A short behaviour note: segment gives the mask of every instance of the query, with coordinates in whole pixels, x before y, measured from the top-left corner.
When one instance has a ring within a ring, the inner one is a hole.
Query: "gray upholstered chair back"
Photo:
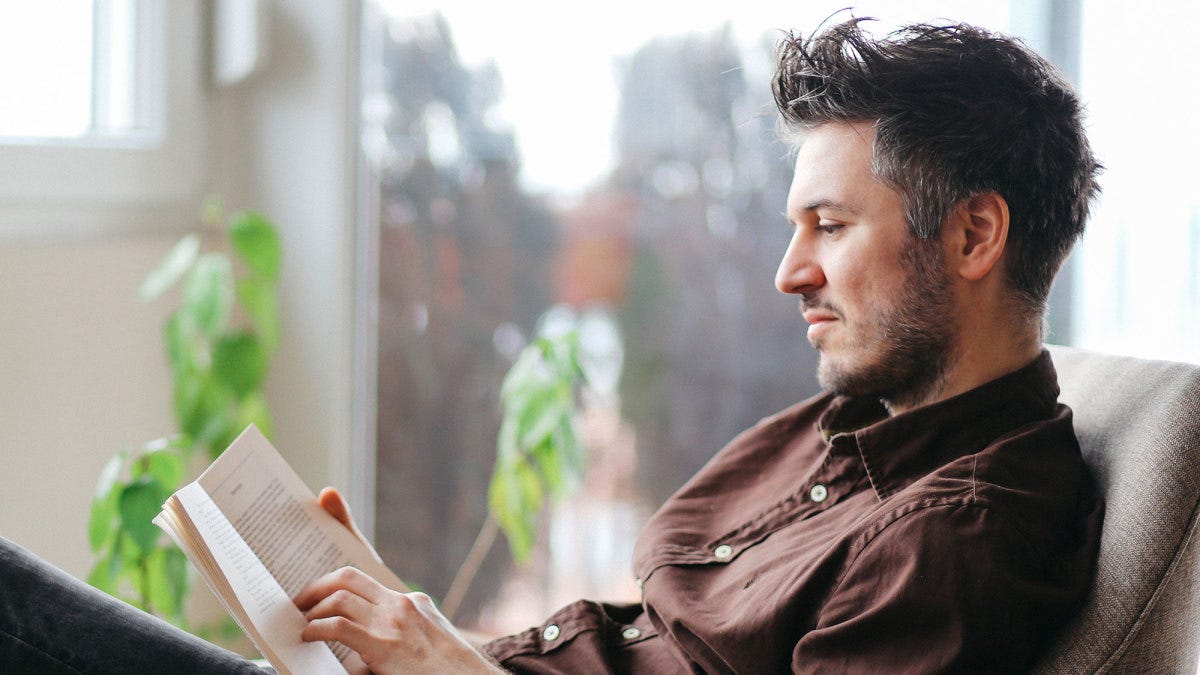
[[[1061,400],[1073,409],[1075,429],[1085,457],[1107,502],[1096,576],[1090,596],[1078,617],[1057,640],[1035,671],[1041,673],[1196,673],[1200,633],[1200,544],[1197,539],[1197,514],[1200,503],[1200,366],[1100,354],[1062,347],[1050,347],[1062,389]]]

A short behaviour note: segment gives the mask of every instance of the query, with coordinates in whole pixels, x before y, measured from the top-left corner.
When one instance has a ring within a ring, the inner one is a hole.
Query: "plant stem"
[[[499,531],[498,523],[489,513],[469,552],[458,570],[442,604],[442,612],[446,618],[452,622],[470,586],[478,572],[487,554],[492,547]]]

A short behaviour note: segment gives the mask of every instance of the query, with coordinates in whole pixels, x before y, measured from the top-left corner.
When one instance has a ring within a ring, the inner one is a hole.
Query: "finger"
[[[301,611],[306,611],[337,590],[347,590],[373,603],[377,603],[387,591],[382,585],[368,575],[353,567],[343,567],[315,580],[298,593],[293,601]]]
[[[343,589],[339,589],[320,600],[303,614],[309,621],[341,615],[359,624],[367,624],[371,613],[376,606],[362,597],[350,591]]]
[[[323,641],[327,642],[332,641],[340,642],[356,652],[360,653],[363,648],[369,644],[369,634],[365,628],[352,620],[341,616],[336,616],[310,621],[301,633],[301,639],[308,642]]]
[[[357,526],[347,503],[344,498],[336,488],[326,487],[319,492],[317,499],[319,505],[352,533],[357,538],[364,543],[375,559],[382,562],[382,560],[369,541]]]
[[[332,487],[325,487],[320,492],[317,498],[318,503],[323,509],[329,513],[344,526],[357,534],[357,530],[348,506],[338,490]]]

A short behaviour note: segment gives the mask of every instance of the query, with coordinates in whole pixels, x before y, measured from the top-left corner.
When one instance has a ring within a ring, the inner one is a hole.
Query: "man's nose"
[[[811,248],[803,240],[802,234],[798,229],[793,235],[776,273],[775,284],[780,292],[790,294],[801,294],[810,293],[819,289],[826,283],[823,271],[811,254]]]

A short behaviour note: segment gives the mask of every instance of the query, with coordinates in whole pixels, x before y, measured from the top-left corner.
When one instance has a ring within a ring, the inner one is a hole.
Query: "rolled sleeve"
[[[661,648],[658,634],[646,617],[641,604],[609,604],[581,600],[564,607],[540,625],[485,645],[484,650],[504,668],[515,673],[579,673],[676,672],[680,670],[679,664]]]

